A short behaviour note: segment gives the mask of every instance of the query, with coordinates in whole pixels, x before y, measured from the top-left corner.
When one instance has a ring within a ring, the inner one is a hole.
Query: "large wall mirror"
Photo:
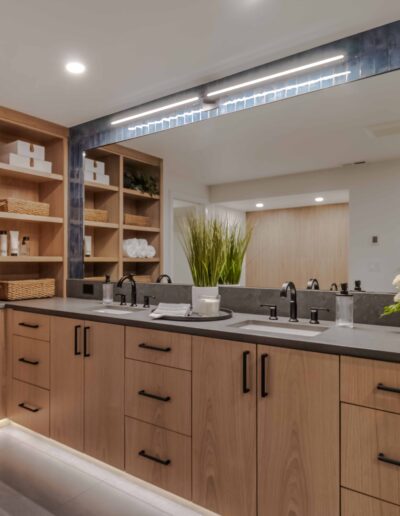
[[[336,284],[360,280],[365,291],[393,291],[392,279],[400,270],[400,239],[398,225],[400,186],[400,72],[397,71],[259,107],[126,141],[119,144],[130,152],[142,153],[162,161],[162,177],[155,161],[141,166],[152,167],[164,193],[164,204],[161,209],[144,204],[139,214],[155,219],[151,223],[162,226],[165,235],[160,240],[159,233],[144,233],[143,238],[163,256],[162,266],[138,267],[137,272],[154,276],[165,271],[177,282],[190,283],[191,279],[180,245],[178,219],[189,212],[202,210],[255,228],[246,256],[241,284],[250,287],[280,287],[285,280],[293,280],[299,288],[306,288],[309,278],[317,278],[321,289],[329,289]],[[123,238],[138,235],[127,229]],[[128,207],[140,201],[133,198],[126,203]],[[132,161],[132,168],[140,172],[141,167]]]

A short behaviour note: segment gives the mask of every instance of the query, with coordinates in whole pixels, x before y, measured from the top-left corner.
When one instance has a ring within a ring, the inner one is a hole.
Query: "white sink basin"
[[[95,307],[95,308],[91,310],[94,312],[111,315],[131,315],[133,312],[142,311],[146,309],[140,307],[136,307],[124,306],[118,305],[118,307],[110,306],[106,307],[108,306],[100,307],[102,306]]]
[[[308,337],[316,337],[328,329],[329,328],[318,326],[311,327],[313,326],[300,325],[297,323],[271,323],[259,321],[245,321],[231,326],[245,330],[260,333],[272,333]]]

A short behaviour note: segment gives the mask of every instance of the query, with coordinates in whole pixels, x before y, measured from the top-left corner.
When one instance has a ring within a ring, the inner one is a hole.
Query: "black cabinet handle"
[[[242,374],[243,384],[242,389],[244,394],[250,392],[250,388],[248,387],[247,380],[247,374],[248,366],[247,359],[250,353],[250,351],[244,351],[242,357],[242,365],[243,369]]]
[[[268,354],[262,354],[261,357],[261,397],[267,397],[269,393],[268,392],[267,379],[267,375],[268,361],[269,357]]]
[[[387,386],[381,383],[378,383],[377,388],[378,390],[382,390],[384,391],[396,393],[400,394],[400,388],[393,387]]]
[[[149,393],[144,390],[140,390],[139,392],[138,390],[138,395],[139,395],[147,397],[158,400],[159,401],[167,402],[171,400],[171,397],[169,396],[164,397]]]
[[[37,329],[39,328],[39,324],[32,324],[21,322],[20,321],[19,326],[30,328],[33,329]]]
[[[171,460],[168,459],[164,460],[160,459],[157,457],[152,456],[146,453],[145,450],[142,450],[137,454],[142,457],[153,461],[165,466],[167,466],[171,464]]]
[[[76,325],[74,329],[74,355],[81,355],[81,353],[78,346],[79,344],[79,331],[81,327],[80,325]]]
[[[377,458],[379,461],[400,467],[400,461],[386,457],[383,453],[379,453]]]
[[[39,361],[32,361],[27,359],[23,357],[22,357],[18,359],[20,360],[19,361],[26,364],[33,365],[38,365],[39,363]]]
[[[88,339],[89,341],[88,333],[90,329],[90,327],[86,326],[84,328],[84,357],[90,357],[90,353],[88,351]]]
[[[170,352],[172,348],[168,347],[160,347],[152,345],[149,345],[145,343],[142,343],[138,345],[138,347],[150,350],[158,351],[163,352]]]
[[[30,407],[24,403],[20,403],[18,406],[28,411],[36,413],[41,409],[34,407],[35,408]]]

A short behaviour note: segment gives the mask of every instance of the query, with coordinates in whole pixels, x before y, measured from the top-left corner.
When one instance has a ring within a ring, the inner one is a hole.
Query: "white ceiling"
[[[281,57],[377,26],[400,19],[400,4],[398,0],[323,0],[141,0],[0,0],[0,104],[69,126],[120,110]],[[67,60],[82,60],[89,68],[84,76],[68,76],[63,68]]]
[[[166,169],[178,176],[206,185],[211,185],[336,167],[363,160],[376,161],[400,157],[400,123],[397,133],[391,129],[400,121],[400,70],[375,77],[259,107],[128,141],[125,145],[162,157],[165,161]],[[374,136],[371,127],[391,122],[389,134],[381,137]]]

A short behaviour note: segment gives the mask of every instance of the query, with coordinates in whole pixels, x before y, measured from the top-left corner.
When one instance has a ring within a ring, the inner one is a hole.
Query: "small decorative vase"
[[[198,313],[199,305],[198,307],[198,302],[201,296],[217,297],[219,294],[219,288],[218,286],[212,287],[204,287],[192,286],[192,308],[193,312]]]

